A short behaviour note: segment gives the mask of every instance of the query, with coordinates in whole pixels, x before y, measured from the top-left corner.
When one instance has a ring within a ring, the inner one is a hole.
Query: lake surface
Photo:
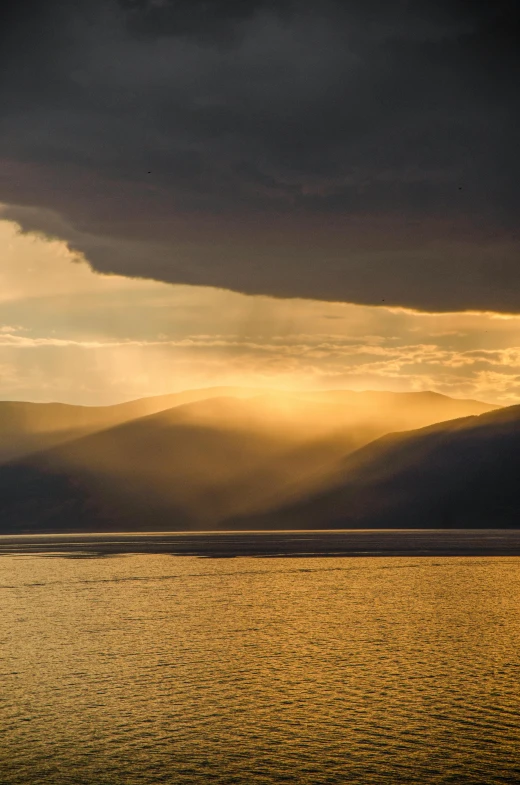
[[[0,782],[4,785],[126,785],[160,783],[270,784],[367,783],[516,783],[520,782],[520,558],[504,556],[290,557],[215,559],[157,553],[119,553],[103,558],[98,547],[71,547],[72,559],[48,546],[14,549],[11,541],[0,560]]]

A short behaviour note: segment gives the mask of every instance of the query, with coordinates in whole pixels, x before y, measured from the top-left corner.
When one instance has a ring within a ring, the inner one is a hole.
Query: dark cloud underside
[[[516,49],[519,16],[516,2],[308,2],[237,0],[75,1],[3,4],[0,51],[0,198],[23,227],[63,237],[98,269],[183,283],[208,284],[253,293],[403,305],[435,310],[475,309],[520,310],[520,273],[517,222],[519,203],[519,158],[517,149],[519,61]]]

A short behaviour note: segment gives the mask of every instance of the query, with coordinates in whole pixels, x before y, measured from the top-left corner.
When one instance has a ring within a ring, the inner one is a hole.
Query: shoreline
[[[160,554],[176,556],[195,556],[209,558],[256,557],[272,558],[281,557],[304,558],[329,557],[402,557],[497,556],[520,556],[520,529],[389,529],[383,530],[324,530],[192,532],[131,532],[48,534],[0,534],[0,556],[33,555],[90,558],[135,554]]]

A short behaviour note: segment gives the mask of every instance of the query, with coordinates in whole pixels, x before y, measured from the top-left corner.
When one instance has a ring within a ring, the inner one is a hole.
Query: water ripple
[[[196,785],[346,784],[511,785],[520,781],[520,706],[518,685],[520,640],[520,558],[321,558],[217,561],[157,554],[82,560],[5,556],[1,561],[3,594],[0,621],[0,781],[1,785],[151,785],[157,783]]]

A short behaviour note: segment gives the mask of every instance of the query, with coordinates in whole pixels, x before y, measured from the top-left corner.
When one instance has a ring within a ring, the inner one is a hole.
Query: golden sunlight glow
[[[369,307],[340,303],[251,297],[213,288],[181,286],[94,273],[85,261],[62,242],[20,233],[14,223],[0,220],[0,396],[4,399],[102,404],[190,388],[226,385],[288,390],[364,389],[406,391],[432,390],[456,397],[475,398],[504,405],[520,400],[520,315],[487,313],[422,313],[399,308]]]

